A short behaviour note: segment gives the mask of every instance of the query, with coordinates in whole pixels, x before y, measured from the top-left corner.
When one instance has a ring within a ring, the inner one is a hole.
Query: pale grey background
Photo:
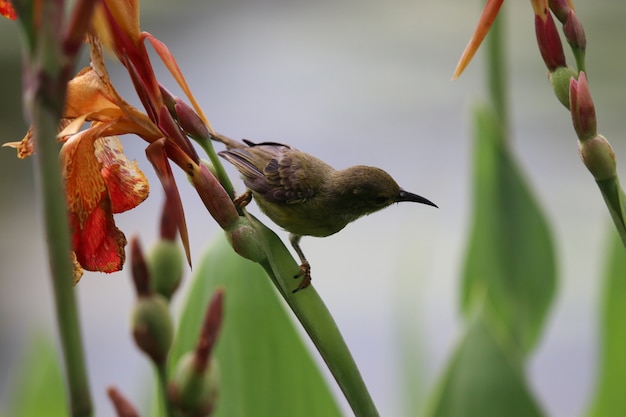
[[[406,416],[406,403],[424,401],[459,337],[458,285],[470,217],[471,105],[484,97],[481,52],[459,81],[450,82],[451,73],[478,19],[480,2],[404,0],[380,1],[200,1],[178,0],[176,11],[165,1],[143,2],[142,26],[171,48],[208,117],[218,131],[236,138],[283,141],[321,157],[338,168],[356,164],[378,165],[391,173],[401,185],[438,203],[440,210],[404,203],[361,220],[337,235],[324,239],[305,238],[302,245],[314,267],[314,283],[342,330],[382,415]],[[590,400],[595,368],[597,304],[609,218],[597,188],[579,160],[569,115],[552,95],[534,38],[533,15],[529,2],[507,2],[507,41],[510,69],[513,146],[551,224],[558,250],[559,292],[543,338],[528,367],[532,388],[551,416],[581,415]],[[0,148],[0,287],[0,398],[4,412],[10,398],[16,362],[35,331],[55,332],[40,217],[30,161],[17,161],[12,151]],[[114,384],[136,400],[151,366],[134,348],[126,327],[134,293],[125,271],[116,275],[86,274],[78,288],[92,385],[96,397],[97,415],[108,416],[113,412],[104,395],[106,385]],[[612,142],[620,162],[626,159],[626,146],[623,141],[625,93],[626,4],[617,0],[576,2],[589,40],[588,68],[600,129]],[[26,129],[21,116],[19,46],[16,24],[0,20],[0,142],[18,140]],[[155,238],[162,194],[155,181],[150,199],[137,209],[116,217],[117,224],[128,236],[138,233],[146,246]],[[180,181],[195,260],[218,230],[192,189]],[[145,143],[135,137],[124,137],[125,148],[153,180],[152,171],[143,154]],[[114,65],[111,76],[123,96],[138,103],[124,72]],[[173,81],[161,69],[159,79],[176,92]],[[407,374],[416,384],[407,388]]]

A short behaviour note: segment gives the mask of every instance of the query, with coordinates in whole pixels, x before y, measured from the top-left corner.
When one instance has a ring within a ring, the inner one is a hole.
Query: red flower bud
[[[581,72],[577,81],[573,77],[570,81],[570,109],[574,128],[580,141],[585,141],[597,135],[597,126],[595,110],[589,87],[587,82],[585,73]]]
[[[535,31],[538,44],[541,55],[549,71],[552,72],[558,68],[566,66],[565,56],[558,32],[557,28],[551,15],[548,13],[544,19],[538,15],[535,15]]]
[[[563,27],[565,36],[569,44],[574,48],[584,51],[586,48],[586,36],[582,24],[575,13],[571,10],[570,10],[566,21]]]

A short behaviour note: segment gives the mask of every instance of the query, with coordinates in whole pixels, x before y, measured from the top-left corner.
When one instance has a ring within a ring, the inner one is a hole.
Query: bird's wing
[[[306,161],[298,157],[301,153],[284,144],[269,142],[255,144],[249,141],[244,141],[251,146],[244,148],[232,149],[218,153],[235,166],[242,175],[246,186],[254,192],[262,195],[268,202],[292,204],[305,201],[313,196],[315,192],[307,173],[306,166]]]

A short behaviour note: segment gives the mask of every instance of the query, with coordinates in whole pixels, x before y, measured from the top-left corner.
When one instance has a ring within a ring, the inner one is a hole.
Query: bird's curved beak
[[[401,189],[395,202],[405,202],[403,201],[411,202],[415,202],[424,204],[432,206],[438,208],[438,206],[429,200],[421,196],[406,191]]]

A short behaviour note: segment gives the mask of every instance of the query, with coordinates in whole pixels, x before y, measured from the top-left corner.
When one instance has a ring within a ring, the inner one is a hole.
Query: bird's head
[[[342,209],[349,211],[357,217],[375,212],[397,202],[408,201],[421,203],[437,207],[434,203],[423,197],[403,190],[389,174],[382,169],[366,166],[356,166],[337,172],[337,176],[331,184],[334,194],[342,197],[337,203],[342,205]]]

